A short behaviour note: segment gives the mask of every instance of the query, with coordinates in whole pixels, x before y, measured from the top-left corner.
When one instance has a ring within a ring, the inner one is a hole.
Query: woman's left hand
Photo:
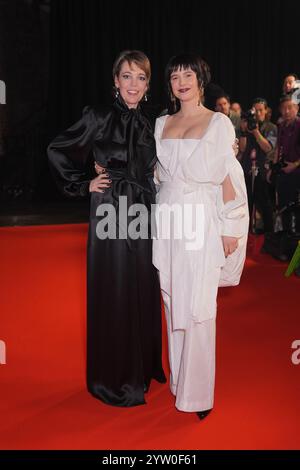
[[[227,256],[233,253],[238,247],[238,238],[234,237],[224,236],[222,236],[223,247],[225,256],[227,259]]]

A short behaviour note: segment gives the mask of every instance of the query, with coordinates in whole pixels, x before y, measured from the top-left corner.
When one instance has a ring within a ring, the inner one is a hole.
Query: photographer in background
[[[273,175],[276,179],[276,186],[278,201],[278,209],[283,209],[292,203],[296,201],[298,190],[300,190],[300,119],[297,115],[299,109],[299,105],[294,100],[291,94],[287,94],[282,97],[280,101],[280,111],[282,120],[278,128],[278,137],[272,169],[268,173],[268,179]],[[283,230],[290,230],[290,212],[287,210],[282,212],[282,225]]]
[[[283,95],[290,94],[292,94],[295,90],[297,87],[296,80],[297,82],[298,78],[297,74],[293,73],[289,73],[284,79],[282,88],[283,92]]]
[[[239,138],[240,134],[240,125],[241,119],[238,113],[237,113],[231,109],[231,103],[230,98],[227,94],[223,94],[218,96],[216,100],[215,107],[215,111],[220,112],[226,115],[231,121],[234,127],[236,133],[236,137]]]
[[[252,109],[241,114],[241,133],[239,141],[239,148],[242,155],[240,159],[245,175],[248,197],[249,209],[251,221],[250,227],[255,231],[255,218],[256,208],[260,212],[264,226],[264,232],[273,232],[273,209],[271,199],[269,183],[266,178],[266,164],[269,159],[272,159],[272,153],[276,145],[277,135],[277,127],[271,122],[267,120],[268,104],[264,98],[256,98],[253,103]]]

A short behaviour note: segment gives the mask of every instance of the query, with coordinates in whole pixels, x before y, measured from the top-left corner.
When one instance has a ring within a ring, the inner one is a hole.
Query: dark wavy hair
[[[179,100],[173,97],[170,79],[172,73],[178,70],[185,70],[190,69],[195,72],[198,82],[199,90],[204,89],[209,83],[211,79],[210,67],[208,65],[198,54],[192,53],[182,53],[171,58],[168,63],[165,70],[165,78],[169,100],[173,103],[173,110],[170,102],[169,104],[169,110],[175,113],[180,107]]]

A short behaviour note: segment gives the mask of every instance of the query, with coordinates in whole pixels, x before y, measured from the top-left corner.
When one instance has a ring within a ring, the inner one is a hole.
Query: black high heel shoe
[[[196,413],[199,419],[202,420],[213,410],[211,409],[207,409],[209,410],[205,410],[197,412]]]

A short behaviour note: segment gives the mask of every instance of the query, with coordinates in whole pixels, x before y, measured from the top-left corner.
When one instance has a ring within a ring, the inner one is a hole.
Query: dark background
[[[276,118],[283,76],[292,71],[300,73],[299,35],[300,17],[300,2],[279,0],[231,0],[225,2],[186,0],[133,0],[117,3],[107,0],[0,0],[0,79],[5,80],[7,88],[7,105],[0,105],[0,129],[2,144],[0,159],[1,181],[0,199],[4,202],[12,200],[50,200],[58,197],[48,170],[45,149],[48,142],[55,134],[79,118],[84,105],[111,101],[112,78],[111,73],[113,61],[119,52],[125,49],[142,49],[149,57],[152,64],[151,101],[163,107],[165,102],[164,68],[169,57],[183,51],[197,51],[211,66],[213,82],[219,85],[244,107],[249,107],[253,98],[260,95],[268,99]]]

